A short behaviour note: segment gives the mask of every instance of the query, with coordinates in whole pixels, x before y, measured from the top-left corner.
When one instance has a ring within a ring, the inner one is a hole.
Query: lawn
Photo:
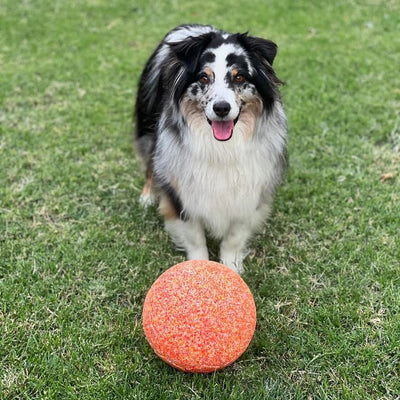
[[[0,8],[0,399],[352,399],[391,400],[400,398],[400,3],[396,0],[270,1],[116,0],[2,0]],[[229,31],[244,31],[276,41],[280,49],[274,65],[278,75],[287,84],[281,89],[290,126],[290,166],[284,184],[277,193],[274,212],[263,232],[254,238],[243,277],[254,294],[258,320],[255,335],[246,353],[234,365],[214,374],[194,375],[178,372],[161,361],[147,344],[140,322],[144,298],[153,281],[168,267],[185,258],[172,247],[155,209],[144,211],[138,201],[143,181],[141,167],[132,146],[132,112],[139,74],[152,50],[169,29],[184,22],[210,23]]]

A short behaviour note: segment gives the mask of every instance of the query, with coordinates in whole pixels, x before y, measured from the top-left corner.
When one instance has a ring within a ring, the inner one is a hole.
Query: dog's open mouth
[[[239,118],[239,115],[235,120],[219,121],[212,121],[208,119],[207,119],[209,124],[211,125],[215,139],[219,141],[225,141],[229,140],[232,136],[234,127],[237,122]]]

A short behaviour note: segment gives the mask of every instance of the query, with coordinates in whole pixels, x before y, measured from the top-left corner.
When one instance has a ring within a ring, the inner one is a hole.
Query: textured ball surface
[[[256,323],[256,309],[253,297],[247,285],[237,273],[225,266],[216,262],[201,260],[192,260],[175,265],[162,274],[153,284],[146,297],[143,309],[143,325],[146,338],[158,356],[174,367],[187,372],[211,372],[226,367],[242,355],[248,346],[254,334]]]

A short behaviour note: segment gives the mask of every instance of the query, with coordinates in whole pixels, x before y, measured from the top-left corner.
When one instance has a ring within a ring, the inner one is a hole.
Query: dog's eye
[[[210,82],[210,78],[205,74],[201,74],[199,78],[199,82],[203,84],[209,84]]]
[[[238,74],[234,77],[234,81],[237,83],[243,83],[245,79],[243,75],[239,74]]]

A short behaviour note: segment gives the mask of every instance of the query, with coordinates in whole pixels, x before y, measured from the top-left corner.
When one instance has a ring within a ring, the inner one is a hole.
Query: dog
[[[188,259],[209,259],[206,234],[220,241],[220,262],[241,274],[249,240],[270,214],[275,190],[282,180],[286,168],[287,138],[287,121],[279,91],[280,82],[272,66],[278,46],[272,41],[239,33],[232,34],[208,25],[181,25],[169,32],[158,46],[146,64],[139,81],[135,110],[136,120],[136,144],[145,166],[146,182],[141,195],[141,202],[146,205],[157,201],[168,232],[178,248],[185,250]]]

